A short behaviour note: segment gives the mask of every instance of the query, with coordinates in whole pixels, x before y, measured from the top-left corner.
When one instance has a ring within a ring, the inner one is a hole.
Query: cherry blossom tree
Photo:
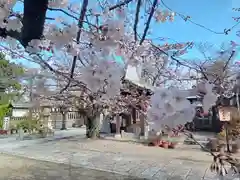
[[[195,71],[195,75],[193,76],[189,74],[190,79],[196,80],[196,87],[194,88],[195,94],[201,94],[203,107],[205,112],[214,107],[216,107],[216,102],[222,99],[222,97],[231,97],[233,93],[237,93],[236,89],[238,86],[238,67],[237,69],[234,61],[236,53],[235,47],[231,46],[224,49],[221,48],[209,57],[204,54],[204,59],[202,60],[191,61],[184,66],[190,71]],[[191,121],[195,115],[195,104],[191,104],[185,98],[193,92],[178,89],[176,87],[164,88],[157,88],[151,98],[150,107],[148,111],[148,118],[152,126],[151,129],[155,129],[157,131],[166,127],[171,130],[177,129],[187,122]],[[239,176],[239,160],[233,158],[222,154],[215,154],[210,152],[214,158],[214,162],[210,169],[215,170],[219,169],[218,174],[224,176],[231,178]],[[228,171],[223,164],[223,160],[232,166]],[[195,140],[191,133],[185,133],[186,135],[194,140],[203,148],[203,146]],[[182,61],[179,63],[186,62],[186,61]],[[206,53],[204,50],[202,53]]]
[[[177,72],[183,67],[189,70],[194,70],[202,75],[201,79],[206,80],[196,90],[203,88],[205,92],[203,102],[205,109],[209,109],[216,101],[216,93],[212,90],[213,86],[203,64],[197,65],[178,57],[184,54],[194,43],[162,44],[150,38],[154,34],[150,27],[150,23],[162,23],[166,21],[173,21],[176,14],[166,9],[161,8],[158,0],[124,0],[119,2],[102,0],[96,1],[83,0],[76,4],[63,0],[44,0],[40,1],[26,0],[22,1],[12,0],[0,0],[0,36],[3,43],[0,46],[16,58],[25,58],[38,64],[47,71],[52,73],[61,80],[57,93],[48,95],[44,92],[44,97],[54,98],[66,104],[73,104],[84,109],[88,121],[89,137],[97,136],[96,117],[106,106],[111,110],[118,113],[127,109],[127,105],[138,106],[144,106],[147,100],[135,93],[131,93],[130,97],[120,95],[126,68],[129,64],[142,66],[145,78],[152,78],[152,86],[158,86],[166,81],[173,80],[173,83],[182,79]],[[186,99],[189,92],[175,87],[168,88],[157,88],[150,101],[150,107],[147,112],[149,120],[155,124],[153,128],[158,129],[163,125],[167,125],[172,128],[191,120],[195,114],[195,106],[189,103]],[[23,12],[15,12],[14,8],[17,3],[24,7]],[[122,57],[123,61],[122,65],[115,62],[115,55]],[[49,17],[47,11],[54,11],[59,17]],[[220,85],[222,81],[217,78],[216,82]]]
[[[91,110],[95,110],[110,102],[116,102],[115,98],[119,99],[120,89],[122,84],[121,80],[124,75],[124,71],[127,64],[134,64],[141,63],[147,56],[153,57],[154,53],[146,50],[153,45],[151,41],[144,42],[150,32],[150,24],[154,19],[158,22],[163,22],[167,20],[172,21],[175,15],[174,12],[162,9],[158,6],[159,2],[155,0],[150,4],[150,1],[140,1],[126,0],[118,3],[105,1],[99,1],[93,4],[89,0],[84,0],[78,5],[63,0],[53,1],[41,1],[36,4],[31,1],[1,1],[2,8],[0,35],[5,42],[1,48],[7,48],[11,55],[22,58],[25,54],[31,61],[36,62],[56,75],[62,77],[61,84],[65,86],[60,90],[60,94],[71,94],[67,91],[76,85],[83,94],[84,98]],[[162,48],[166,50],[176,49],[180,50],[186,46],[185,44],[170,45],[172,46],[164,45]],[[121,56],[125,62],[123,66],[113,63],[115,55]],[[23,14],[20,12],[14,12],[13,8],[16,4],[24,6]],[[47,11],[55,11],[60,15],[57,18],[47,17]],[[138,28],[144,23],[146,23],[145,27],[140,32]],[[67,65],[64,61],[64,56],[67,61]],[[139,18],[143,14],[145,18]],[[133,16],[134,20],[130,20]],[[60,58],[59,54],[63,54]],[[95,113],[99,113],[98,109]],[[133,8],[135,12],[132,12]]]
[[[185,54],[187,49],[191,48],[193,44],[192,42],[186,42],[188,43],[174,44],[166,44],[158,46],[157,47],[152,45],[151,48],[152,53],[145,53],[149,56],[143,56],[144,58],[142,61],[142,68],[141,66],[142,74],[142,78],[146,81],[152,86],[158,86],[165,85],[166,87],[166,82],[168,82],[174,79],[174,83],[179,80],[183,78],[179,73],[179,67],[177,68],[175,63],[173,62],[176,60],[169,58],[168,54],[164,53],[166,50],[170,55],[170,53],[174,54],[174,56],[181,54],[181,55]],[[159,49],[161,50],[163,51],[159,51]]]

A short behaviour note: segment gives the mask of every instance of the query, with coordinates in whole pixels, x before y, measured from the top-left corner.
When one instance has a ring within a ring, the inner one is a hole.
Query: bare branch
[[[230,56],[227,61],[224,67],[223,66],[223,71],[224,73],[227,68],[235,53],[235,51],[232,51]]]
[[[77,20],[79,19],[75,16],[62,9],[56,8],[52,8],[48,7],[48,10],[53,11],[57,11],[61,12],[70,17],[76,20]]]
[[[124,1],[119,3],[109,8],[109,11],[111,11],[120,7],[128,4],[134,0],[126,0]]]
[[[154,0],[150,13],[147,21],[146,26],[144,30],[143,35],[140,41],[140,44],[141,46],[144,41],[146,37],[148,30],[149,29],[152,17],[155,11],[155,9],[157,5],[158,0]]]
[[[138,0],[136,10],[135,16],[134,29],[133,27],[134,31],[134,36],[136,42],[138,38],[137,37],[137,27],[139,19],[139,16],[141,4],[142,3],[141,0]]]
[[[5,28],[0,28],[0,37],[6,38],[8,36],[17,40],[21,42],[21,33],[17,31],[11,31],[13,30],[7,31],[7,29]]]
[[[79,30],[78,31],[76,39],[76,43],[79,44],[80,40],[81,32],[82,32],[83,22],[87,9],[88,4],[88,0],[84,0],[83,2],[81,11],[78,23]],[[74,75],[75,65],[76,67],[77,56],[74,56],[72,65],[70,75],[70,80],[66,86],[61,90],[61,93],[66,90],[69,86]]]

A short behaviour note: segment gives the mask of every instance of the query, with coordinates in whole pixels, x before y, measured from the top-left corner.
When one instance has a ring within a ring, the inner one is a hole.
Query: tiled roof
[[[29,108],[33,106],[32,104],[28,103],[12,103],[10,104],[14,107],[12,108]]]

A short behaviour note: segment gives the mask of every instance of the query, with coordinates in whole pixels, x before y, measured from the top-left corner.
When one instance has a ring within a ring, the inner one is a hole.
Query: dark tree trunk
[[[134,125],[136,122],[136,109],[134,108],[132,108],[132,121]]]
[[[9,30],[8,32],[6,28],[0,28],[0,37],[7,38],[5,37],[9,36],[17,40],[25,47],[26,47],[31,40],[35,39],[39,39],[42,37],[43,33],[44,26],[48,4],[48,0],[24,0],[24,10],[23,21],[22,19],[23,26],[21,30],[21,32]]]
[[[217,113],[217,108],[218,107],[214,106],[212,108],[212,128],[213,132],[219,133],[220,131],[221,133],[221,123],[217,115],[218,111]]]
[[[99,130],[99,128],[98,117],[96,116],[92,117],[87,117],[86,120],[86,137],[88,138],[95,139],[100,137]]]
[[[45,20],[47,8],[48,6],[48,0],[34,0],[36,1],[30,0],[24,0],[24,10],[23,25],[21,37],[21,40],[20,40],[23,46],[27,46],[30,41],[34,39],[40,39],[42,35],[44,27]]]
[[[90,138],[90,134],[91,122],[91,118],[90,117],[86,117],[85,126],[86,124],[86,137],[89,138]]]

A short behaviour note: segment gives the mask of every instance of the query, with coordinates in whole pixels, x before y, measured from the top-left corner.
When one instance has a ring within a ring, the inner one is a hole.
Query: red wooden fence
[[[0,130],[0,135],[7,135],[8,133],[8,131],[6,130]]]

